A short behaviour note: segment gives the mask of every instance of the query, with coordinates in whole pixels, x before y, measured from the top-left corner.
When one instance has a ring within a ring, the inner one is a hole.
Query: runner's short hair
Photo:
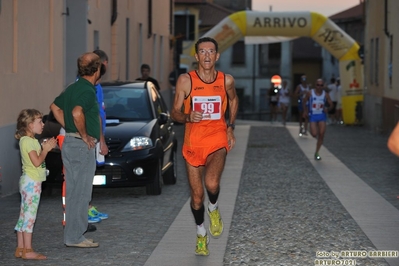
[[[215,39],[214,39],[210,37],[205,37],[201,38],[197,41],[195,45],[195,50],[197,54],[198,52],[198,47],[200,43],[206,42],[210,42],[214,43],[216,52],[218,52],[218,44]]]

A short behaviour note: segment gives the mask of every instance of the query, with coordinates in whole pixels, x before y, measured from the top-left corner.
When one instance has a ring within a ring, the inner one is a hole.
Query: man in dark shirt
[[[63,164],[66,171],[66,223],[64,231],[64,244],[69,247],[75,247],[88,248],[97,247],[100,245],[85,238],[83,234],[86,232],[88,226],[87,211],[87,207],[91,201],[92,189],[92,184],[96,168],[95,149],[96,142],[100,139],[100,124],[99,109],[96,95],[96,91],[94,86],[100,78],[101,61],[99,56],[93,53],[85,53],[78,58],[78,74],[80,78],[75,82],[68,86],[66,90],[54,100],[50,107],[56,119],[65,130],[65,137],[61,151]]]
[[[270,119],[271,123],[272,123],[277,120],[277,112],[279,96],[279,86],[275,84],[273,84],[272,88],[270,88],[268,93],[270,110]]]
[[[142,77],[137,78],[136,80],[143,81],[148,81],[152,82],[158,91],[160,90],[160,87],[156,79],[153,78],[149,76],[151,70],[149,65],[147,64],[142,64],[141,69],[141,71]]]

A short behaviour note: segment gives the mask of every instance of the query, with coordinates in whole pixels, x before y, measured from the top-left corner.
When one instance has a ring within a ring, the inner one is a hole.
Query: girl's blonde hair
[[[20,113],[17,120],[17,126],[15,136],[16,139],[20,139],[21,137],[26,136],[29,129],[28,126],[29,124],[34,122],[36,118],[42,118],[43,116],[41,112],[35,109],[25,109],[20,112]]]

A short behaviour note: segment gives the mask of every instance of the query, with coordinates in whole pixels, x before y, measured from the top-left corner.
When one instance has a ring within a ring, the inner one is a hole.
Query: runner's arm
[[[190,94],[191,86],[191,80],[188,74],[186,73],[180,75],[177,81],[174,101],[173,106],[171,112],[171,116],[174,121],[181,123],[196,122],[201,122],[203,112],[193,111],[191,107],[191,112],[187,114],[184,113],[183,108],[184,99]]]
[[[235,124],[236,116],[237,118],[238,106],[239,102],[238,97],[236,93],[234,78],[230,75],[226,74],[226,91],[228,99],[229,109],[229,123],[231,124]],[[227,129],[227,133],[228,141],[230,149],[234,148],[235,144],[235,138],[233,128],[229,127]]]
[[[176,84],[174,101],[171,112],[171,116],[174,121],[181,123],[189,122],[189,115],[183,113],[183,105],[186,95],[188,95],[190,89],[191,83],[189,76],[186,72],[185,74],[181,74],[178,79]]]
[[[308,105],[307,103],[310,97],[311,92],[309,91],[307,92],[306,92],[305,96],[302,101],[303,117],[306,118],[308,117],[309,113],[308,109]]]
[[[326,99],[329,105],[328,111],[332,110],[334,107],[333,103],[329,95],[329,93],[326,93]]]
[[[230,75],[226,75],[226,87],[227,85],[226,91],[229,101],[229,123],[234,124],[237,116],[239,100],[238,101],[238,97],[236,93],[235,83],[234,78]]]
[[[295,90],[293,94],[295,94],[293,95],[299,98],[301,94],[300,92],[301,92],[299,85],[298,85]]]

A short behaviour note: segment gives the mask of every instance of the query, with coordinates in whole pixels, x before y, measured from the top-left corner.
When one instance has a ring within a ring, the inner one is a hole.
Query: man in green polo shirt
[[[99,110],[94,86],[100,77],[100,70],[101,62],[99,56],[93,53],[85,53],[78,58],[78,70],[79,80],[69,85],[65,91],[53,101],[50,107],[56,119],[66,131],[63,147],[61,151],[62,159],[66,173],[66,224],[64,230],[64,244],[69,247],[79,247],[86,248],[99,247],[98,243],[85,239],[84,234],[88,227],[87,212],[87,207],[91,201],[92,189],[92,184],[96,168],[95,151],[95,146],[100,137],[100,125]]]

